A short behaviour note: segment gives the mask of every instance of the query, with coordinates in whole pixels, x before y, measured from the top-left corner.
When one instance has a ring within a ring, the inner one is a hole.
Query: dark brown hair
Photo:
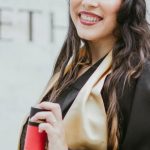
[[[109,102],[107,113],[108,123],[108,150],[117,150],[118,148],[120,135],[119,128],[119,121],[118,117],[119,107],[117,99],[116,88],[123,77],[124,77],[124,86],[127,82],[129,85],[132,78],[138,78],[142,70],[144,64],[146,60],[150,59],[150,34],[149,25],[146,19],[146,5],[145,0],[123,0],[120,10],[118,13],[117,20],[118,25],[117,28],[117,41],[113,49],[113,57],[112,72],[108,80],[105,85],[104,89],[108,92]],[[60,52],[54,68],[53,75],[59,71],[60,71],[60,76],[58,80],[52,89],[47,95],[49,100],[54,101],[60,95],[62,91],[68,88],[70,84],[71,84],[76,80],[78,73],[82,66],[89,65],[92,63],[91,51],[86,40],[80,39],[78,35],[75,27],[72,21],[69,12],[69,24],[68,33]],[[72,55],[73,57],[73,61],[72,65],[70,69],[66,75],[64,75],[65,68]],[[80,47],[81,45],[81,41],[84,42],[86,48],[85,55],[81,57],[79,54]]]

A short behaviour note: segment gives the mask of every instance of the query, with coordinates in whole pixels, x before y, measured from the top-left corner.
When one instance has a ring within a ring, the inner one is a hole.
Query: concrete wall
[[[35,104],[42,92],[51,74],[53,66],[64,38],[66,34],[67,20],[67,0],[4,0],[0,0],[0,20],[1,24],[0,29],[0,117],[1,121],[0,126],[0,149],[7,150],[13,150],[17,149],[17,145],[18,133],[23,119],[27,112],[29,112],[31,106]]]
[[[66,20],[67,12],[67,1],[63,0],[0,0],[0,18],[1,22],[0,33],[0,116],[1,120],[0,127],[0,149],[9,150],[13,150],[17,149],[17,143],[18,133],[23,119],[27,112],[29,112],[31,106],[35,104],[47,82],[51,74],[52,69],[53,65],[66,33],[67,19]]]

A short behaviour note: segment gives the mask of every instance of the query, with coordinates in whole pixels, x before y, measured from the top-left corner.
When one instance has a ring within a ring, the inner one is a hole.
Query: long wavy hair
[[[150,32],[149,25],[146,18],[146,4],[145,0],[123,0],[121,7],[118,13],[117,20],[118,25],[114,33],[117,37],[117,40],[113,49],[113,57],[112,72],[109,78],[104,86],[105,91],[107,91],[109,102],[107,111],[108,129],[108,150],[117,150],[119,147],[120,132],[119,121],[119,107],[117,97],[117,91],[116,87],[118,86],[121,79],[124,78],[124,83],[130,84],[131,78],[138,78],[142,71],[144,64],[150,57]],[[75,81],[80,70],[83,66],[87,66],[92,64],[92,60],[91,51],[87,41],[80,38],[78,35],[69,13],[69,26],[66,38],[62,47],[54,68],[53,75],[58,72],[61,72],[58,80],[51,90],[48,93],[44,98],[54,102],[60,94],[66,89]],[[69,71],[64,75],[66,65],[72,56],[72,64]],[[86,51],[85,50],[84,56],[80,56],[81,41],[84,42]]]

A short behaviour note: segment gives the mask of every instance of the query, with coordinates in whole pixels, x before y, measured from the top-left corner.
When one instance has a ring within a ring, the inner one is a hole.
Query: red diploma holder
[[[45,110],[40,109],[32,107],[31,108],[28,124],[27,127],[26,137],[25,138],[24,150],[45,150],[47,138],[47,135],[45,131],[44,130],[41,134],[38,130],[38,125],[41,124],[36,122],[32,122],[31,123],[30,118],[33,116],[38,112],[43,111],[47,111]]]

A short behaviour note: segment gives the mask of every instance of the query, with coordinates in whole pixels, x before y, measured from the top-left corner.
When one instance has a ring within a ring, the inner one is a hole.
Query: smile
[[[101,21],[103,18],[95,14],[88,12],[82,11],[82,13],[81,11],[79,15],[81,24],[88,25],[93,25]]]

